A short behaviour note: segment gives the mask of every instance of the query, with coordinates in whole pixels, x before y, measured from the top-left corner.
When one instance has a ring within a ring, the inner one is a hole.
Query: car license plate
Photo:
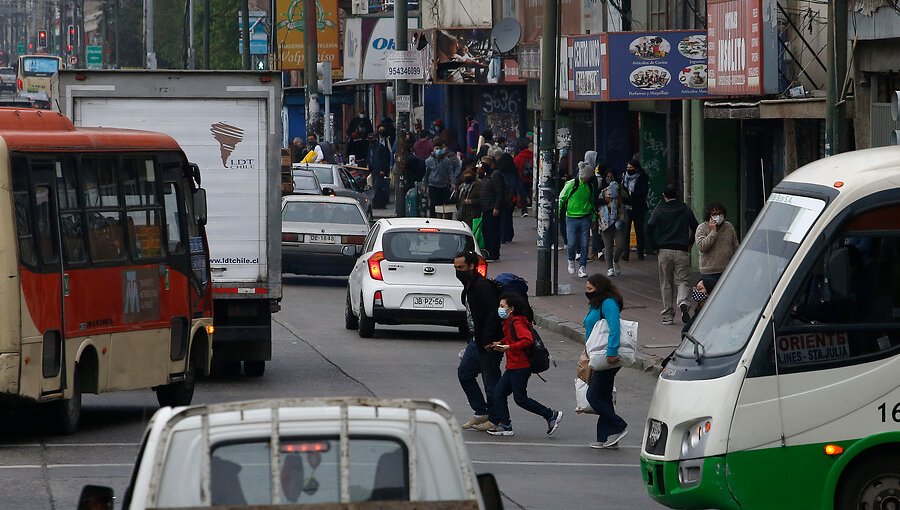
[[[418,297],[413,297],[413,308],[443,308],[444,304],[444,297],[427,297],[422,296]]]
[[[336,244],[336,236],[332,235],[320,235],[312,234],[308,236],[309,243],[326,244]]]

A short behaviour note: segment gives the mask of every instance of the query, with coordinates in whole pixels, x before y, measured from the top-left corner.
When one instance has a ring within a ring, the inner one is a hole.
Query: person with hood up
[[[678,190],[674,184],[668,184],[663,191],[664,202],[655,208],[647,224],[648,234],[653,235],[658,251],[659,279],[663,305],[662,316],[664,325],[673,325],[676,307],[681,310],[683,323],[688,321],[690,287],[688,281],[690,266],[690,251],[694,241],[694,235],[698,225],[698,221],[688,206],[678,198]]]
[[[586,269],[588,253],[589,233],[597,218],[596,209],[597,186],[593,168],[585,162],[579,162],[578,177],[567,182],[560,193],[558,213],[566,216],[567,237],[569,241],[567,257],[569,274],[576,274],[575,261],[576,252],[580,250],[580,257],[578,271],[578,276],[585,279],[588,275]]]
[[[494,148],[495,156],[498,168],[502,173],[507,188],[507,192],[501,213],[501,243],[507,244],[513,241],[514,235],[513,214],[517,202],[521,203],[523,199],[522,184],[518,173],[516,169],[513,157],[508,153],[503,151],[498,148]]]
[[[645,220],[647,209],[647,199],[649,191],[649,178],[638,160],[631,160],[626,165],[626,171],[622,178],[622,184],[628,192],[629,196],[626,202],[626,217],[625,232],[629,238],[633,224],[637,245],[637,256],[640,261],[645,259]],[[630,249],[626,251],[621,260],[628,261]]]

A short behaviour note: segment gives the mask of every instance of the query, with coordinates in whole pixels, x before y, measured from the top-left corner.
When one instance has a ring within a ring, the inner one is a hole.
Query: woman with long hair
[[[586,333],[586,342],[593,329],[602,318],[609,323],[609,338],[605,355],[609,364],[614,365],[619,362],[618,350],[620,339],[620,313],[625,304],[620,292],[608,277],[595,273],[587,278],[585,294],[589,302],[589,309],[583,323]],[[594,371],[590,380],[586,396],[591,407],[598,415],[596,441],[589,444],[592,449],[617,449],[619,441],[627,434],[627,423],[614,412],[613,393],[615,376],[621,366],[604,370]]]

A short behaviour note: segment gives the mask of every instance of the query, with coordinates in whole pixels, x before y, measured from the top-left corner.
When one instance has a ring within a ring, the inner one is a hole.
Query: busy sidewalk
[[[584,292],[585,279],[567,273],[565,251],[559,250],[559,285],[569,285],[570,294],[538,297],[534,296],[537,268],[537,234],[536,219],[530,216],[522,218],[517,216],[514,220],[515,236],[513,242],[502,246],[500,260],[489,264],[489,277],[505,272],[515,273],[529,282],[530,301],[536,313],[536,323],[575,341],[585,341],[582,323],[588,307]],[[639,360],[635,367],[647,371],[659,371],[661,361],[679,344],[682,323],[677,317],[674,325],[662,325],[662,300],[659,287],[656,256],[650,252],[644,260],[639,260],[633,251],[629,261],[620,262],[621,274],[611,279],[624,296],[625,307],[621,316],[625,319],[638,321]],[[606,262],[602,258],[587,262],[588,273],[606,273]],[[394,217],[393,204],[387,209],[374,210],[375,218]]]

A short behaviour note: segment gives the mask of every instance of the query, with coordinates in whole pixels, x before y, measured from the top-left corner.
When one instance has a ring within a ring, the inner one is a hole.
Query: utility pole
[[[115,9],[115,43],[115,50],[114,58],[116,70],[120,67],[119,57],[120,31],[119,33],[120,19],[120,4],[121,0],[116,0]]]
[[[307,136],[317,132],[319,110],[318,97],[317,64],[318,60],[317,27],[316,29],[317,13],[316,0],[305,0],[304,7],[304,32],[305,52],[304,75],[306,83],[307,127]]]
[[[396,110],[397,120],[396,124],[398,132],[394,182],[395,190],[395,216],[400,217],[405,217],[405,194],[406,190],[405,180],[407,155],[410,148],[408,144],[408,136],[410,121],[410,113],[405,107],[411,107],[409,84],[406,78],[396,80],[395,90],[397,95]],[[396,28],[396,51],[404,53],[408,50],[408,5],[407,0],[394,0],[394,9]],[[404,108],[400,108],[401,102]]]
[[[187,61],[187,67],[190,71],[196,69],[194,41],[195,36],[194,31],[194,9],[193,0],[187,0],[187,7],[189,11],[188,15],[189,31],[189,37]]]
[[[211,11],[210,0],[205,0],[204,5],[204,61],[206,70],[212,68],[210,60],[210,44],[211,22]]]
[[[848,9],[847,0],[834,0],[828,3],[827,46],[826,117],[825,152],[826,156],[838,154],[847,150],[847,133],[846,102],[843,97],[844,93],[844,84],[847,73],[847,33]]]
[[[540,141],[541,161],[539,177],[538,214],[538,251],[536,289],[536,296],[547,296],[552,294],[552,261],[551,254],[552,246],[556,241],[554,220],[557,201],[555,187],[558,180],[556,156],[556,102],[555,85],[558,78],[556,71],[559,56],[558,43],[558,0],[544,1],[543,12],[543,24],[541,50],[541,67],[543,71],[540,78],[541,106]]]
[[[144,0],[144,15],[146,58],[145,67],[148,69],[156,69],[157,65],[156,56],[154,48],[154,0]]]
[[[244,70],[252,70],[252,60],[250,52],[249,0],[242,0],[241,14],[242,18],[242,26],[241,30],[242,44],[242,61]]]

